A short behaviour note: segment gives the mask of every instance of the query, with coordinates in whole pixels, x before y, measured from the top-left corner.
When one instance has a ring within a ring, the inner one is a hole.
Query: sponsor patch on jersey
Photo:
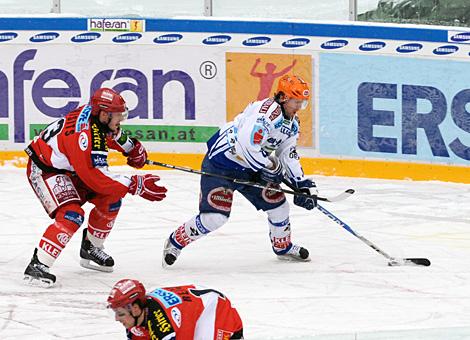
[[[13,32],[3,32],[1,33],[0,34],[0,42],[4,42],[9,41],[15,39],[18,35],[17,33]]]
[[[218,187],[213,189],[208,193],[207,200],[209,204],[214,208],[221,211],[230,212],[233,200],[233,190],[222,187]]]
[[[165,308],[169,308],[177,305],[182,303],[182,299],[176,294],[170,291],[161,288],[157,288],[149,294],[150,296],[155,298],[161,302],[164,306]]]
[[[175,323],[178,327],[179,329],[181,326],[181,311],[177,308],[179,307],[174,307],[171,311],[171,316]]]
[[[289,153],[289,158],[297,160],[301,159],[299,157],[295,146],[294,146],[290,148]]]
[[[256,124],[253,128],[252,133],[251,131],[251,136],[250,140],[253,145],[258,145],[262,143],[264,137],[265,131],[264,127],[260,125]]]
[[[36,43],[45,42],[49,41],[54,40],[59,37],[59,33],[55,32],[46,32],[38,34],[37,34],[33,36],[29,39],[30,41]]]
[[[227,330],[217,329],[217,331],[216,340],[230,340],[231,336],[232,336],[232,332],[226,331]]]
[[[81,150],[83,151],[87,150],[89,143],[88,136],[86,132],[81,132],[78,139],[78,143]]]
[[[93,151],[91,153],[91,159],[93,167],[103,167],[108,166],[107,159],[107,152]]]
[[[108,151],[108,149],[104,133],[100,131],[99,127],[96,123],[92,123],[91,127],[92,133],[92,150],[97,151]],[[103,96],[104,94],[106,92],[103,92]]]
[[[274,184],[272,183],[268,183],[266,188],[262,190],[262,198],[267,202],[273,204],[281,202],[285,200],[285,196],[283,192],[279,192],[268,189],[271,188],[280,188],[279,185]]]
[[[217,45],[225,43],[231,40],[231,36],[225,35],[215,35],[217,36],[212,36],[205,38],[202,42],[203,44],[208,45]]]
[[[161,44],[166,44],[176,42],[182,39],[184,37],[180,34],[164,34],[166,35],[161,35],[157,37],[153,40],[154,43]]]
[[[101,37],[101,34],[96,32],[88,32],[90,33],[85,33],[79,34],[71,38],[71,41],[77,43],[81,43],[93,41]]]
[[[76,122],[75,131],[78,132],[85,130],[89,128],[89,118],[91,114],[92,107],[88,105],[83,108],[78,117]]]

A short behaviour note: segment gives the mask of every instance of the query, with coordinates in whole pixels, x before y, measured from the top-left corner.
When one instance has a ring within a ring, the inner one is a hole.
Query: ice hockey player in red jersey
[[[122,323],[126,330],[128,340],[145,340],[149,339],[172,340],[218,340],[243,339],[243,330],[242,321],[238,313],[229,300],[224,294],[212,289],[202,289],[192,285],[162,288],[158,288],[147,294],[142,282],[131,279],[122,279],[115,284],[107,300],[109,307],[115,312],[115,320]]]
[[[24,274],[25,282],[34,285],[49,287],[55,283],[56,277],[49,270],[72,236],[84,222],[84,211],[81,206],[87,201],[95,205],[88,216],[88,226],[84,229],[80,252],[82,267],[108,272],[113,271],[114,259],[103,251],[103,244],[112,228],[121,206],[121,200],[128,193],[139,196],[151,201],[159,201],[165,198],[166,189],[156,184],[160,177],[151,174],[127,176],[111,173],[108,168],[107,157],[108,149],[113,149],[123,153],[127,158],[127,163],[134,168],[143,168],[147,158],[147,152],[139,141],[122,133],[120,123],[127,118],[128,112],[125,102],[121,95],[109,88],[100,88],[93,94],[88,105],[82,106],[50,124],[31,143],[25,150],[29,157],[27,168],[28,181],[48,214],[54,221],[45,231]]]

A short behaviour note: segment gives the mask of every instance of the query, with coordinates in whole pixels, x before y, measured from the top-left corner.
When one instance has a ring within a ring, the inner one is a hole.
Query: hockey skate
[[[286,253],[281,255],[277,255],[278,259],[288,261],[295,261],[306,262],[311,261],[308,250],[298,245],[292,244],[292,247]]]
[[[104,252],[102,248],[94,246],[87,238],[87,231],[86,227],[83,231],[83,236],[81,245],[80,254],[81,259],[80,261],[80,265],[85,268],[106,272],[113,272],[114,261],[112,257]]]
[[[35,248],[33,256],[31,260],[24,273],[24,277],[23,281],[28,285],[39,286],[45,288],[49,288],[53,286],[56,280],[56,276],[49,272],[49,267],[43,264],[38,260],[37,253],[37,248]]]
[[[165,242],[163,251],[162,262],[162,267],[165,267],[173,265],[173,264],[181,253],[181,250],[176,247],[171,243],[170,238],[168,238]]]

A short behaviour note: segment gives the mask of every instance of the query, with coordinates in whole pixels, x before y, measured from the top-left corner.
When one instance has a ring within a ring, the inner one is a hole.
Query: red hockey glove
[[[141,326],[135,326],[128,330],[128,331],[132,337],[129,339],[136,340],[146,340],[150,339],[149,333],[147,329]]]
[[[158,176],[150,174],[145,175],[135,175],[131,177],[131,183],[128,189],[128,192],[133,195],[138,195],[148,200],[153,201],[159,201],[163,200],[166,196],[167,189],[165,187],[156,185],[156,182],[161,178]]]
[[[147,153],[144,147],[141,142],[134,138],[130,138],[134,144],[134,148],[127,154],[127,164],[132,167],[137,168],[141,168],[144,166],[147,159]]]

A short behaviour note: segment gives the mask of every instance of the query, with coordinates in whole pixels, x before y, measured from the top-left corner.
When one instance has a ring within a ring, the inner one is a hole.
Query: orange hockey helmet
[[[146,292],[145,288],[141,282],[137,280],[131,279],[122,279],[115,284],[112,289],[107,299],[108,307],[113,309],[126,306],[138,300],[144,302],[145,300]]]
[[[305,104],[302,106],[307,106],[310,95],[310,90],[307,82],[305,82],[301,77],[295,76],[284,75],[284,76],[280,78],[278,82],[277,93],[281,92],[288,97],[294,99],[303,100]]]
[[[98,115],[101,110],[105,111],[109,113],[121,113],[125,119],[127,118],[128,112],[126,105],[126,103],[121,95],[112,89],[108,88],[101,88],[94,92],[91,98],[90,103],[92,110],[92,115]]]

